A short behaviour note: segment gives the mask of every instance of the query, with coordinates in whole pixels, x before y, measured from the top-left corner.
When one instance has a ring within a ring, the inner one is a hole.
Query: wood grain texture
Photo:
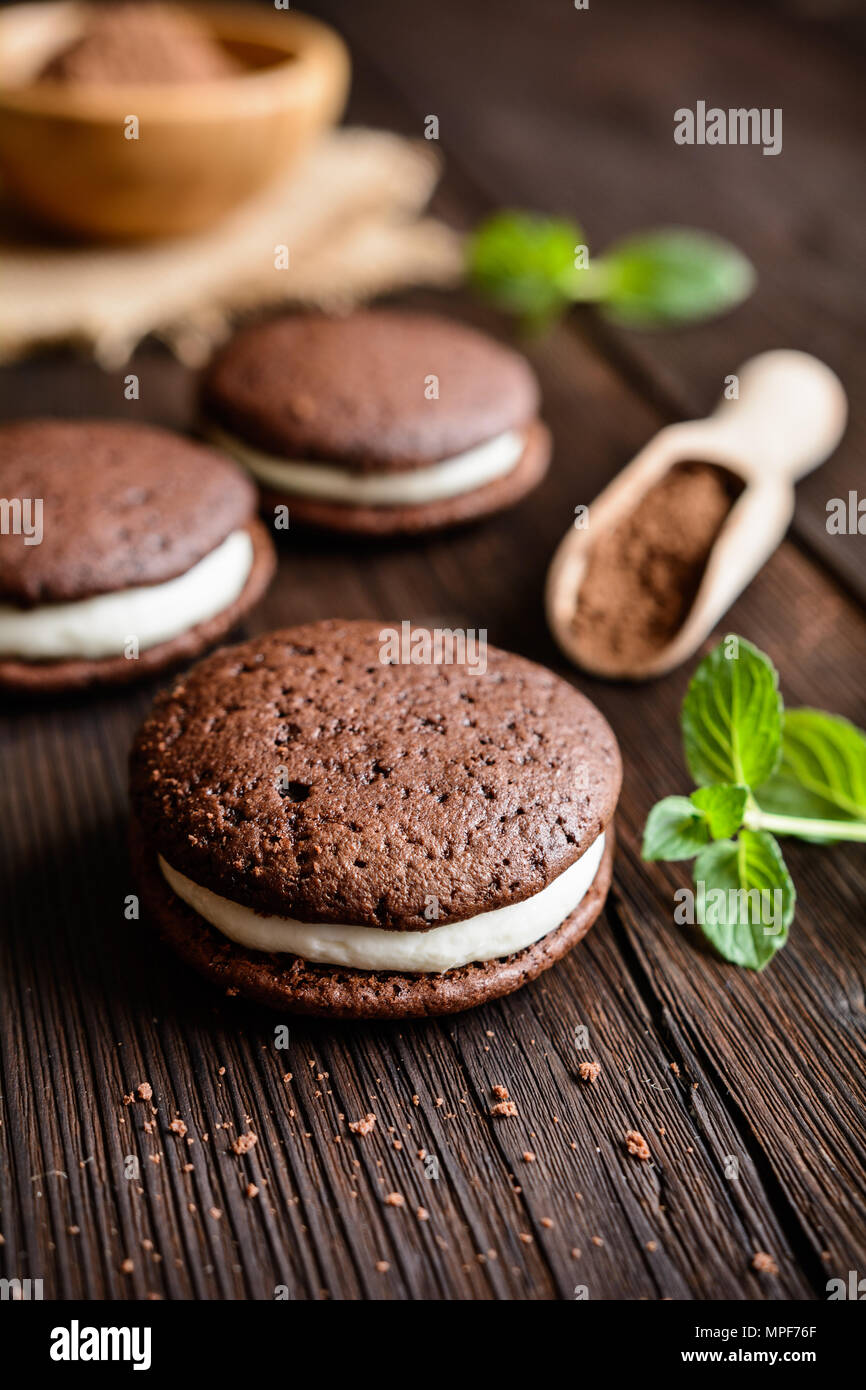
[[[2,1104],[0,1194],[3,1275],[44,1278],[46,1297],[271,1299],[279,1286],[297,1299],[495,1299],[614,1298],[821,1298],[827,1278],[866,1266],[864,1100],[864,855],[855,847],[785,847],[800,897],[789,946],[761,977],[722,964],[673,921],[674,890],[688,881],[686,866],[642,864],[639,832],[654,800],[688,785],[675,721],[689,671],[634,689],[588,681],[563,668],[540,616],[545,566],[577,503],[587,502],[667,417],[709,405],[723,373],[752,351],[781,342],[827,351],[822,333],[840,332],[852,355],[839,365],[852,392],[863,377],[846,173],[856,131],[845,120],[860,91],[834,38],[738,8],[736,22],[706,29],[715,10],[668,1],[651,11],[633,2],[582,15],[560,6],[477,3],[403,14],[396,0],[361,9],[333,0],[313,8],[341,24],[356,52],[353,116],[412,130],[427,111],[439,113],[449,170],[439,206],[457,224],[508,200],[580,212],[598,241],[662,217],[718,227],[763,261],[760,299],[715,327],[640,340],[576,317],[531,347],[558,447],[549,479],[518,511],[462,533],[377,545],[288,534],[276,584],[248,624],[248,632],[324,616],[401,618],[487,628],[490,640],[562,670],[598,703],[620,736],[626,769],[614,890],[603,918],[567,961],[515,996],[464,1016],[409,1026],[328,1025],[290,1019],[288,1047],[278,1048],[277,1018],[212,992],[123,914],[131,884],[125,849],[125,751],[156,687],[6,710],[2,721]],[[819,532],[826,488],[846,486],[856,457],[849,444],[801,493],[795,530],[726,621],[773,655],[789,704],[815,703],[863,723],[866,621],[851,596],[863,583],[862,549]],[[695,96],[709,95],[716,76],[768,69],[759,105],[770,104],[778,80],[794,132],[812,111],[809,163],[819,184],[814,212],[789,165],[781,175],[695,160],[684,175],[667,151],[668,109],[690,43],[702,54]],[[0,414],[113,415],[188,427],[194,382],[150,344],[136,356],[141,402],[123,402],[122,377],[55,354],[0,374]],[[414,301],[503,332],[503,325],[466,297],[415,296]],[[804,291],[797,228],[809,225],[824,269]],[[492,1119],[493,1086],[507,1085],[519,1115]],[[627,1129],[646,1136],[653,1159],[643,1164],[625,1150]],[[756,1250],[774,1254],[777,1278],[750,1269]],[[664,42],[672,68],[645,62],[650,42]],[[372,1111],[373,1133],[356,1137],[347,1125]],[[837,198],[838,228],[827,242],[827,198]],[[583,1060],[602,1064],[593,1085],[579,1079]],[[147,1080],[154,1104],[123,1101]],[[568,27],[593,17],[577,51]],[[792,73],[809,67],[801,107]],[[238,1155],[233,1142],[251,1130],[256,1146]],[[819,82],[837,88],[825,118]]]

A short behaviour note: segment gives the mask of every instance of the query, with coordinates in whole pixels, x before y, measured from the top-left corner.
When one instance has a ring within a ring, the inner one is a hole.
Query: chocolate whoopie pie
[[[334,620],[273,633],[210,655],[160,695],[131,752],[132,851],[143,903],[163,936],[185,960],[229,993],[240,993],[280,1009],[327,1016],[399,1018],[454,1012],[510,992],[551,966],[587,932],[603,905],[612,874],[614,812],[622,776],[617,740],[598,710],[563,679],[522,658],[488,647],[482,663],[457,647],[437,662],[405,663],[391,630],[376,622]]]
[[[218,354],[203,378],[202,407],[210,437],[251,470],[262,490],[265,509],[288,504],[292,521],[343,532],[376,535],[417,532],[467,522],[511,506],[537,485],[546,471],[550,455],[550,434],[538,417],[540,391],[525,358],[466,326],[436,316],[373,310],[341,319],[314,315],[289,316],[241,330]]]
[[[6,511],[0,545],[0,688],[21,691],[49,691],[128,681],[198,655],[227,634],[264,591],[274,571],[275,557],[269,534],[256,515],[256,494],[248,477],[221,454],[155,427],[114,422],[45,420],[0,426],[0,491]]]

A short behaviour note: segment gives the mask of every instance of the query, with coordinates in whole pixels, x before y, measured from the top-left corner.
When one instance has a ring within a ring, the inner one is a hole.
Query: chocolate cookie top
[[[0,498],[42,501],[42,541],[28,545],[25,534],[4,534],[0,540],[0,602],[23,606],[74,601],[98,594],[165,582],[187,571],[236,529],[247,524],[255,514],[256,496],[252,483],[230,460],[210,449],[156,427],[118,422],[45,420],[19,422],[0,427]]]
[[[281,631],[217,653],[195,667],[160,697],[137,737],[130,757],[133,811],[151,848],[195,882],[262,913],[399,930],[422,930],[513,903],[539,891],[587,849],[612,817],[622,776],[614,734],[594,705],[553,673],[519,657],[488,647],[486,674],[472,674],[466,665],[392,665],[381,659],[383,623],[330,621]]]
[[[464,325],[434,316],[375,310],[340,319],[315,315],[286,317],[242,330],[218,355],[204,376],[202,406],[209,419],[261,450],[295,461],[329,460],[361,472],[407,470],[449,458],[513,428],[526,427],[539,411],[539,393],[534,375],[525,358]]]

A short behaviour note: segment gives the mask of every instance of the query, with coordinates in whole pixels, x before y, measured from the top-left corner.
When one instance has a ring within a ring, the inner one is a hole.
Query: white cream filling
[[[395,506],[432,502],[474,490],[508,473],[515,467],[526,447],[525,431],[509,430],[480,445],[453,457],[419,469],[391,474],[358,474],[334,465],[287,460],[257,450],[235,436],[211,425],[209,432],[211,439],[241,463],[260,481],[286,494],[354,505]]]
[[[270,953],[290,953],[308,961],[374,971],[438,973],[474,962],[492,961],[526,948],[560,925],[578,906],[595,878],[603,854],[605,837],[602,832],[583,855],[542,890],[524,901],[425,931],[400,932],[355,925],[309,924],[285,917],[262,916],[191,881],[159,857],[160,869],[176,895],[220,932],[245,948]]]
[[[0,604],[0,655],[34,661],[62,660],[71,658],[100,659],[124,654],[133,638],[141,651],[167,641],[216,615],[231,604],[243,590],[253,563],[253,544],[248,530],[237,530],[187,572],[165,583],[113,592],[74,602],[44,605],[29,609]]]

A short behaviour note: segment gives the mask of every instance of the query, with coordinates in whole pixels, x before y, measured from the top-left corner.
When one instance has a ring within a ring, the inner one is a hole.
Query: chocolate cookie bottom
[[[245,526],[253,539],[253,561],[245,586],[233,603],[212,617],[169,640],[146,649],[134,661],[121,656],[99,659],[74,659],[46,662],[30,662],[16,659],[0,658],[0,689],[21,693],[49,694],[99,685],[119,685],[148,677],[198,656],[225,637],[263,594],[273,575],[276,561],[272,542],[265,526],[256,517]]]
[[[611,881],[615,839],[613,824],[607,825],[604,855],[592,884],[577,908],[560,926],[529,947],[509,957],[460,967],[443,973],[418,975],[365,971],[307,962],[293,956],[263,954],[245,949],[223,936],[172,892],[159,869],[156,855],[146,842],[135,821],[131,831],[131,858],[143,905],[163,938],[187,963],[227,993],[237,993],[280,1011],[327,1017],[366,1019],[401,1019],[455,1013],[515,991],[545,971],[579,942],[596,920],[604,904]]]
[[[551,438],[548,429],[539,419],[530,424],[524,451],[514,468],[501,477],[463,494],[426,503],[391,506],[355,506],[284,493],[263,484],[261,490],[263,513],[272,516],[275,506],[289,506],[291,523],[318,529],[373,537],[417,533],[468,523],[513,506],[538,485],[546,474],[551,454]]]

